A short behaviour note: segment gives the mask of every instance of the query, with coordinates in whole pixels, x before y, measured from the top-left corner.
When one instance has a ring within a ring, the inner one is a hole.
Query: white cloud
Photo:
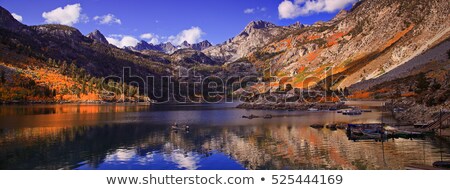
[[[20,22],[22,22],[23,21],[23,17],[22,16],[15,13],[11,13],[11,14],[14,18],[15,19]]]
[[[263,12],[267,10],[266,7],[258,7],[254,8],[248,8],[244,10],[244,13],[247,14],[252,14],[258,12]]]
[[[249,9],[245,9],[244,12],[246,14],[251,14],[255,12],[256,11],[252,8],[247,8]]]
[[[96,16],[93,18],[95,21],[99,21],[100,24],[121,24],[121,20],[116,17],[114,17],[116,16],[112,14],[108,14],[106,15],[100,16]]]
[[[303,16],[315,13],[327,12],[330,13],[340,10],[344,8],[348,5],[356,2],[359,0],[296,0],[293,2],[290,0],[286,0],[282,2],[278,5],[279,18],[282,19],[295,18],[299,16]]]
[[[188,29],[182,31],[178,34],[175,36],[169,36],[168,38],[168,42],[170,42],[175,45],[179,45],[183,42],[186,41],[191,44],[200,42],[202,40],[201,38],[205,33],[198,27],[190,27],[192,28]]]
[[[64,7],[59,7],[49,12],[46,12],[42,13],[42,17],[44,18],[46,23],[55,24],[59,24],[71,26],[77,23],[81,20],[87,22],[87,16],[81,14],[82,9],[80,4],[75,4],[71,5],[67,5]]]
[[[151,33],[146,33],[141,35],[140,34],[140,38],[148,41],[148,43],[157,44],[161,43],[160,42],[160,37],[158,35]]]
[[[175,150],[170,154],[165,154],[164,156],[164,160],[169,161],[176,163],[178,168],[193,170],[198,169],[199,165],[198,164],[200,159],[198,154],[191,152],[184,153],[184,151],[182,150]]]
[[[152,33],[145,33],[140,35],[139,38],[155,45],[164,42],[169,42],[175,45],[179,45],[185,41],[191,44],[197,43],[201,41],[202,37],[205,33],[198,27],[192,27],[182,31],[176,35],[172,35],[168,37],[164,36],[160,36],[156,34]],[[111,34],[106,37],[109,43],[118,47],[121,48],[129,46],[134,46],[139,43],[139,40],[132,36],[128,35],[115,34]]]
[[[121,35],[113,34],[114,35],[110,35],[107,37],[106,38],[109,43],[116,46],[120,48],[122,48],[130,46],[135,46],[140,41],[132,36],[125,35]]]

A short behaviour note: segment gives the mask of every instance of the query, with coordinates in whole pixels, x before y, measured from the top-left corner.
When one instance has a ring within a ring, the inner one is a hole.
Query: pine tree
[[[87,94],[86,87],[86,83],[84,83],[82,84],[81,93],[83,94]]]

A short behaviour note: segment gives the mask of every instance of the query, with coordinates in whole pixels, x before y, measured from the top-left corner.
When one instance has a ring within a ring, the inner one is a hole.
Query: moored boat
[[[323,124],[313,124],[309,126],[316,129],[320,129],[324,128],[324,125]]]

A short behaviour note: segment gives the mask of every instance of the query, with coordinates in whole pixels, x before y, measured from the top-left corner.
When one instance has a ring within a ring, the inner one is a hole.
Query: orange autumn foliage
[[[346,34],[343,32],[338,32],[334,34],[329,37],[328,36],[327,42],[327,46],[330,47],[336,44],[337,44],[337,40]]]
[[[414,28],[415,25],[413,24],[412,23],[409,27],[404,30],[399,32],[395,34],[393,38],[392,38],[388,41],[387,41],[385,45],[381,47],[379,51],[381,51],[387,48],[388,47],[389,47],[399,40]]]
[[[418,95],[414,92],[409,92],[405,93],[403,93],[402,92],[401,97],[411,97],[416,96]]]
[[[311,62],[312,61],[314,60],[319,56],[321,51],[323,50],[319,49],[318,50],[311,52],[306,56],[307,61]]]
[[[311,35],[313,36],[308,36],[307,39],[311,41],[311,40],[315,40],[320,38],[320,36],[318,35]]]
[[[356,91],[358,92],[355,92],[351,95],[349,95],[349,98],[356,99],[368,99],[370,98],[372,94],[371,92],[361,91]]]

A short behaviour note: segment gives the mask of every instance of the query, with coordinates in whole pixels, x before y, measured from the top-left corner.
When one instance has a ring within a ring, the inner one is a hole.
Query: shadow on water
[[[308,126],[314,123],[354,122],[380,122],[382,112],[376,111],[357,116],[344,116],[333,112],[271,111],[235,109],[233,104],[217,104],[219,105],[155,106],[112,105],[50,105],[27,108],[12,106],[0,107],[0,169],[404,169],[405,165],[413,163],[431,165],[434,161],[450,159],[449,143],[432,138],[410,140],[406,139],[396,139],[381,143],[369,141],[357,142],[349,141],[344,130],[313,129]],[[269,119],[244,119],[241,115],[261,115],[270,114],[275,117]],[[174,122],[189,125],[190,129],[173,130],[169,128]]]

